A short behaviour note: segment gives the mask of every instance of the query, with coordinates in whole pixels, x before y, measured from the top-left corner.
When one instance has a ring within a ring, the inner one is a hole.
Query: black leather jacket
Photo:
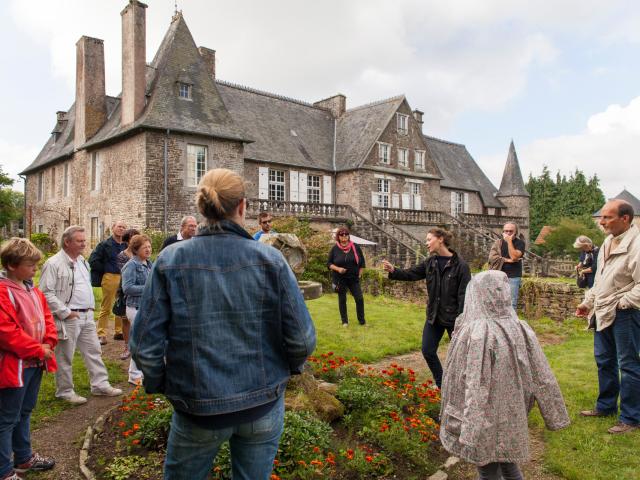
[[[409,269],[396,269],[388,275],[390,280],[413,281],[426,279],[428,295],[427,310],[427,320],[430,324],[437,323],[444,326],[454,326],[456,317],[463,312],[466,288],[471,278],[470,270],[467,264],[457,253],[452,251],[453,255],[441,273],[439,269],[436,256],[432,255],[423,262]]]

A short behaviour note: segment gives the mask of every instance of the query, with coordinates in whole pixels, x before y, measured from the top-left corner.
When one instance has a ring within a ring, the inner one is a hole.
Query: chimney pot
[[[99,39],[83,36],[76,42],[76,90],[75,113],[74,146],[78,148],[94,135],[102,126],[106,120],[105,70],[104,59],[104,42]],[[66,112],[58,112],[57,117],[59,122],[66,119]]]
[[[147,5],[136,0],[131,0],[121,13],[122,19],[122,78],[121,121],[122,125],[129,125],[139,118],[145,106],[146,82],[146,13]]]

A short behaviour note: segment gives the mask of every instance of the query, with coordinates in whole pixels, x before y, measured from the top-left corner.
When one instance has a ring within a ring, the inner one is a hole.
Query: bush
[[[162,231],[150,229],[146,229],[142,231],[151,239],[152,251],[155,258],[160,251],[162,245],[164,241],[167,237]]]
[[[587,235],[594,243],[594,245],[601,245],[604,239],[604,234],[590,218],[580,219],[566,218],[562,218],[553,228],[552,232],[547,235],[543,244],[538,247],[542,253],[548,253],[556,256],[569,255],[573,258],[577,259],[579,255],[579,250],[573,248],[573,244],[577,237],[581,235]]]
[[[295,468],[300,460],[310,464],[315,455],[314,448],[321,450],[327,449],[330,444],[331,435],[333,431],[329,424],[306,412],[302,412],[286,411],[285,416],[284,429],[280,441],[277,458],[279,467],[284,468],[291,467]]]
[[[50,235],[46,233],[32,233],[30,239],[31,241],[38,249],[42,251],[45,257],[55,253],[58,251],[58,246],[54,239]]]

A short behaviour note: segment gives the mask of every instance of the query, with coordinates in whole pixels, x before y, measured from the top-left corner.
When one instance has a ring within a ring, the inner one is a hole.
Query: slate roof
[[[216,84],[224,103],[230,114],[238,124],[242,126],[245,135],[255,141],[245,146],[245,158],[259,161],[283,163],[296,166],[333,171],[333,148],[334,126],[333,116],[325,110],[304,102],[217,80]]]
[[[337,124],[336,161],[337,171],[359,168],[364,162],[368,153],[384,130],[395,113],[405,99],[404,95],[394,97],[348,110],[339,118]]]
[[[504,171],[500,187],[496,195],[497,197],[506,196],[523,196],[528,197],[530,196],[525,187],[513,141],[511,141],[506,165]]]
[[[497,190],[472,157],[464,145],[443,140],[423,135],[430,153],[441,173],[444,178],[441,181],[441,187],[478,192],[485,207],[492,208],[505,208],[504,204],[494,196]]]
[[[634,216],[640,216],[640,200],[625,189],[621,193],[614,197],[608,200],[620,199],[618,200],[623,200],[629,203],[632,207],[634,211]],[[596,217],[600,217],[602,208],[596,212],[591,216]]]
[[[182,15],[178,13],[173,19],[151,65],[147,69],[147,105],[139,118],[131,124],[123,127],[121,123],[120,98],[107,97],[107,120],[97,133],[80,148],[88,148],[130,133],[141,128],[148,128],[177,131],[249,142],[227,111],[214,82],[198,50]],[[60,139],[65,138],[64,146],[59,145],[60,140],[54,145],[51,137],[35,161],[21,173],[25,174],[70,155],[73,151],[73,132],[75,116],[75,108],[73,104],[67,113],[68,120],[67,125]],[[193,80],[192,101],[179,98],[177,94],[176,82],[187,77]]]

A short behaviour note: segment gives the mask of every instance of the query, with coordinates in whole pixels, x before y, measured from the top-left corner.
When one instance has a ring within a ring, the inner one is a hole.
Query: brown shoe
[[[124,340],[124,336],[123,333],[115,333],[113,337],[114,340]]]
[[[608,433],[613,434],[621,434],[636,430],[640,428],[640,424],[634,425],[627,424],[623,422],[618,422],[617,424],[612,427],[608,429]]]
[[[106,336],[103,335],[98,337],[99,339],[100,345],[105,345],[107,344],[107,340]]]
[[[580,412],[581,417],[582,416],[589,417],[604,417],[612,415],[613,414],[606,414],[608,413],[601,412],[595,409],[591,410],[585,410]]]

